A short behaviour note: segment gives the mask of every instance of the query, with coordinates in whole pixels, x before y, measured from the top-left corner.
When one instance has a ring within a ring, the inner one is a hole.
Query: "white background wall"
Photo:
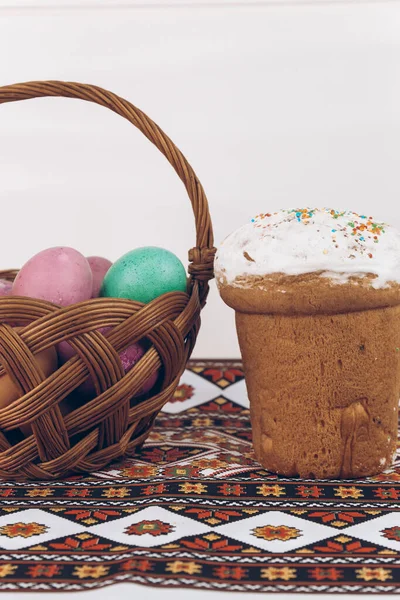
[[[257,212],[290,206],[327,205],[369,212],[400,226],[400,2],[331,0],[243,2],[182,1],[149,3],[130,0],[84,0],[66,1],[0,0],[0,85],[35,79],[61,79],[88,82],[103,86],[127,98],[148,113],[168,133],[190,160],[208,192],[217,243]],[[153,244],[168,247],[185,261],[188,248],[194,245],[193,220],[183,186],[162,156],[126,122],[101,108],[79,102],[54,99],[0,106],[0,194],[2,222],[0,245],[0,264],[6,268],[22,264],[28,257],[46,246],[68,244],[87,254],[101,254],[114,259],[134,246]],[[239,356],[232,312],[222,304],[213,286],[196,351],[196,356]]]

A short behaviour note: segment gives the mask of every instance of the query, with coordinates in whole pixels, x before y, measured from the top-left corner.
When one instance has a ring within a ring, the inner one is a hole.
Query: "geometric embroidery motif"
[[[157,520],[152,521],[148,520],[144,520],[129,526],[125,529],[125,533],[129,535],[136,535],[140,536],[145,534],[149,534],[154,537],[159,536],[170,533],[174,530],[173,526],[167,523]]]
[[[400,542],[400,525],[398,526],[397,526],[385,529],[381,532],[383,536],[387,539],[394,540]]]
[[[48,527],[47,526],[33,522],[28,523],[16,522],[0,527],[0,535],[6,536],[8,538],[13,538],[18,537],[29,538],[36,535],[40,535],[48,531]]]
[[[172,399],[170,399],[170,402],[174,403],[175,402],[184,402],[184,401],[189,399],[193,396],[194,392],[194,390],[193,386],[186,384],[180,384],[175,391]]]
[[[302,534],[299,530],[293,527],[289,527],[284,525],[275,526],[269,525],[263,526],[252,529],[252,533],[255,537],[270,541],[276,540],[285,541],[298,538]]]

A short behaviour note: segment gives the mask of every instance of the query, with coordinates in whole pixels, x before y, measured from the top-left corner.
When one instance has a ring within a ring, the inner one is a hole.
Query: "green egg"
[[[162,248],[150,246],[135,249],[122,256],[110,267],[103,281],[100,295],[104,297],[126,298],[132,300],[147,303],[161,295],[172,291],[187,291],[187,278],[185,269],[181,261],[171,252]]]

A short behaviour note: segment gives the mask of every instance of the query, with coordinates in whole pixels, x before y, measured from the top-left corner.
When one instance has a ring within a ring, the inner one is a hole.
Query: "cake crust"
[[[257,459],[268,470],[288,476],[298,475],[307,478],[358,478],[379,473],[391,464],[397,441],[398,405],[400,393],[400,306],[341,314],[307,316],[269,315],[236,313],[236,322],[250,404],[254,447]]]
[[[367,274],[361,277],[352,277],[344,283],[338,283],[333,279],[322,272],[291,276],[277,273],[266,276],[245,275],[237,278],[230,285],[221,277],[219,283],[219,290],[222,298],[226,304],[240,312],[258,314],[280,314],[293,315],[334,314],[348,312],[354,312],[378,308],[400,305],[400,284],[396,282],[390,282],[385,288],[374,288],[371,284],[377,276],[373,274]]]

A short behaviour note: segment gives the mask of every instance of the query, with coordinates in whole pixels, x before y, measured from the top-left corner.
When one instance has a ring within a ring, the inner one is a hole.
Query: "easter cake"
[[[397,436],[398,403],[400,390],[400,235],[393,227],[377,222],[370,216],[325,208],[311,209],[305,208],[261,214],[226,238],[218,250],[215,262],[215,273],[221,296],[226,303],[236,311],[236,323],[250,402],[255,454],[266,469],[289,476],[297,475],[314,478],[353,478],[376,474],[389,466],[396,448]]]

